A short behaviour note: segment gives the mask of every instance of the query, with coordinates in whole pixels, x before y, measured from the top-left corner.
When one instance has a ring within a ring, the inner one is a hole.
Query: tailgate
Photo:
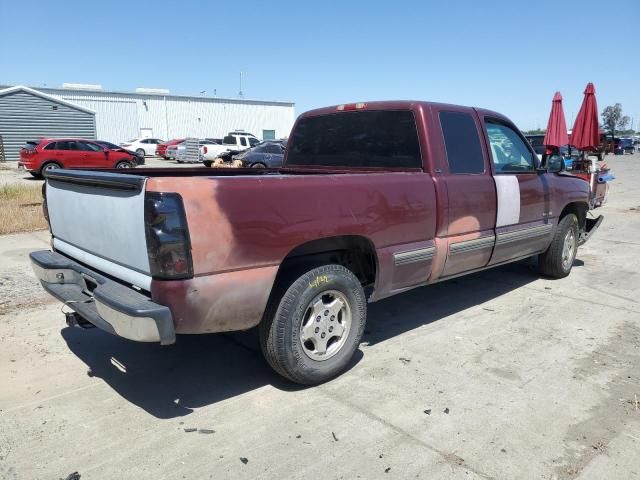
[[[144,209],[146,177],[106,172],[67,170],[60,169],[47,173],[46,200],[54,248],[80,262],[149,291],[151,279],[145,232]]]

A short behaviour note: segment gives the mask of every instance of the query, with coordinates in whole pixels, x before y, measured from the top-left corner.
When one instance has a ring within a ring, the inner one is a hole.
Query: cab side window
[[[485,127],[489,141],[491,154],[496,174],[508,173],[535,172],[535,166],[534,155],[519,134],[509,126],[493,120],[485,120]]]
[[[451,112],[443,111],[438,114],[443,134],[449,167],[450,172],[454,174],[482,174],[485,170],[484,160],[478,132],[474,119],[468,113],[460,112]]]

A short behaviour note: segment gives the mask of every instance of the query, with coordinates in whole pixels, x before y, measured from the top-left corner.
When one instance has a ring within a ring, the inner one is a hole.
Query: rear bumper
[[[150,298],[135,290],[110,279],[58,253],[46,250],[31,252],[30,257],[34,272],[45,290],[53,296],[64,303],[86,320],[101,329],[118,336],[140,342],[158,342],[164,345],[175,343],[175,330],[171,311],[167,307],[153,302]]]

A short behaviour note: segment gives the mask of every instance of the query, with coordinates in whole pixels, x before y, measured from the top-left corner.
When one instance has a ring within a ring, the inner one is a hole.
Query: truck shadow
[[[82,331],[76,328],[65,328],[61,332],[71,351],[88,366],[87,375],[100,378],[124,398],[157,418],[166,419],[188,415],[196,408],[213,404],[270,385],[285,391],[292,391],[304,388],[290,383],[273,373],[259,351],[255,331],[242,334],[180,335],[175,345],[164,347],[127,341],[96,329]],[[372,346],[388,339],[463,311],[477,305],[486,303],[539,278],[530,265],[522,262],[426,287],[422,287],[370,305],[368,324],[362,341]],[[364,355],[358,350],[349,368],[356,365]]]

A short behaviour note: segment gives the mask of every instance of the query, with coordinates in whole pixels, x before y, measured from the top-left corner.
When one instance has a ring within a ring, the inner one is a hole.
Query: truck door
[[[440,275],[444,277],[485,267],[490,260],[495,240],[494,230],[496,214],[496,193],[488,157],[482,146],[483,133],[477,117],[471,109],[451,106],[443,106],[435,109],[434,128],[440,127],[444,141],[444,156],[445,161],[440,161],[440,172],[436,172],[438,178],[443,180],[447,191],[447,200],[446,213],[447,221],[446,242],[447,254],[444,268]]]
[[[496,244],[490,263],[492,265],[538,253],[546,247],[553,226],[548,217],[553,214],[549,210],[549,187],[544,176],[536,171],[537,159],[535,152],[514,126],[503,120],[484,116],[483,121],[486,141],[492,160],[492,168],[497,195]]]

